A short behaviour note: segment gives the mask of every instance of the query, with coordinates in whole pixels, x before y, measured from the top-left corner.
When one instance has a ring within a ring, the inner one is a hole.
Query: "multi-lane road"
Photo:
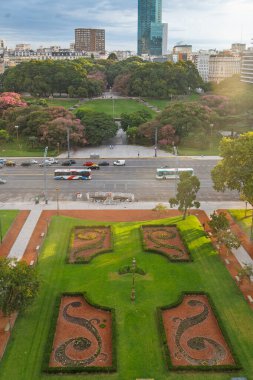
[[[54,170],[59,167],[64,168],[59,165],[56,165],[46,168],[46,171],[37,165],[26,167],[20,165],[24,159],[15,160],[17,165],[14,167],[5,167],[0,170],[0,177],[7,180],[6,184],[0,184],[0,202],[23,201],[29,201],[34,200],[37,195],[43,196],[45,191],[49,200],[56,200],[57,194],[61,200],[70,200],[74,199],[77,192],[83,193],[83,199],[87,198],[85,193],[97,191],[133,193],[136,200],[143,201],[168,201],[169,198],[175,195],[176,184],[176,180],[158,180],[155,178],[156,172],[156,168],[166,165],[170,167],[192,167],[200,180],[201,186],[198,196],[199,201],[226,201],[239,200],[239,195],[235,192],[218,193],[213,189],[210,171],[217,164],[217,159],[197,158],[170,157],[168,158],[144,158],[126,159],[126,166],[117,167],[112,165],[114,159],[107,159],[111,166],[103,167],[98,170],[92,171],[92,180],[88,181],[58,181],[54,180]],[[77,159],[77,164],[72,166],[81,168],[85,159]]]

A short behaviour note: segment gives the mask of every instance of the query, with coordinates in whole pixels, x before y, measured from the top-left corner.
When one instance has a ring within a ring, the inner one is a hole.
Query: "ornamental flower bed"
[[[167,226],[163,225],[157,226],[152,226],[142,226],[142,231],[144,247],[145,251],[151,251],[163,254],[167,257],[172,261],[189,261],[190,257],[187,251],[176,226]]]
[[[113,363],[112,336],[113,338],[112,327],[113,319],[112,310],[100,307],[96,307],[87,302],[81,294],[74,295],[64,295],[61,297],[58,316],[52,346],[50,352],[49,366],[46,371],[53,372],[70,372],[93,371],[108,371],[112,370]]]
[[[70,246],[69,253],[69,263],[84,263],[90,261],[90,259],[98,254],[108,252],[112,250],[111,241],[111,231],[110,227],[103,226],[99,226],[85,227],[75,227],[71,234]]]
[[[162,308],[162,322],[167,344],[167,348],[169,351],[169,364],[174,369],[188,369],[192,366],[192,369],[202,369],[213,370],[216,366],[216,369],[228,369],[235,368],[236,363],[232,355],[231,350],[224,337],[208,298],[206,294],[184,294],[180,304],[172,306],[166,308]]]

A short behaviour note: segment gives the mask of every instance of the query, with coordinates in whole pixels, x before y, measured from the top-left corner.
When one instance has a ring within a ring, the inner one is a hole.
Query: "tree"
[[[220,231],[227,231],[229,228],[229,222],[226,217],[225,213],[222,212],[218,214],[215,211],[214,213],[210,215],[211,220],[208,223],[209,225],[212,229],[214,234],[216,234]]]
[[[117,57],[116,53],[112,52],[113,53],[110,53],[107,59],[109,60],[118,61],[118,57]]]
[[[171,207],[175,206],[173,205],[178,205],[178,209],[182,211],[183,211],[183,219],[185,219],[187,211],[189,208],[194,207],[198,208],[200,207],[200,203],[196,200],[196,196],[198,191],[200,187],[200,182],[197,176],[195,176],[190,173],[186,172],[181,172],[179,178],[179,182],[177,186],[177,193],[175,198],[170,198],[169,201]]]
[[[36,295],[38,291],[39,287],[39,283],[36,270],[32,267],[27,265],[24,261],[11,260],[7,258],[0,258],[0,308],[5,316],[9,317],[9,322],[12,313],[22,311],[32,302]]]
[[[246,278],[250,283],[252,276],[253,278],[253,265],[251,264],[246,264],[244,263],[242,268],[238,271],[238,275],[240,279]]]
[[[244,199],[253,206],[253,153],[253,132],[249,132],[239,136],[237,139],[225,138],[222,139],[220,145],[220,154],[222,158],[219,162],[213,169],[211,172],[213,182],[213,186],[215,190],[223,192],[227,189],[231,190],[235,190],[244,195]],[[251,236],[253,229],[253,219],[252,217],[251,232]]]
[[[223,245],[225,246],[227,250],[227,255],[232,248],[238,249],[239,248],[241,244],[239,239],[238,238],[234,233],[229,230],[219,230],[215,235],[218,245]]]

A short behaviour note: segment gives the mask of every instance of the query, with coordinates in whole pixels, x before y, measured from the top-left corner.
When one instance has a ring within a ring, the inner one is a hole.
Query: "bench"
[[[40,235],[41,239],[42,238],[46,235],[45,234],[43,231]]]
[[[247,295],[247,297],[250,303],[253,303],[253,299],[251,295]]]
[[[225,262],[227,265],[231,263],[230,262],[229,259],[225,259]]]
[[[30,264],[28,265],[33,266],[34,264],[34,260],[31,260]]]
[[[36,247],[36,251],[39,251],[40,247],[40,245],[37,245]]]
[[[236,275],[235,278],[237,282],[240,282],[240,277]]]

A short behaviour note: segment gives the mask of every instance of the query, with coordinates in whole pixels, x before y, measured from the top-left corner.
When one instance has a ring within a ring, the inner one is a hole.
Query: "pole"
[[[131,296],[131,300],[134,301],[135,299],[135,278],[136,264],[136,260],[137,259],[133,258],[132,263],[132,285]]]
[[[0,239],[2,245],[3,236],[2,229],[2,219],[0,216]]]
[[[115,110],[114,105],[115,107],[114,102],[114,98],[112,99],[113,111],[113,118],[114,120]]]
[[[44,190],[45,204],[48,204],[47,189],[47,175],[46,168],[47,168],[46,164],[46,160],[48,149],[47,145],[45,148],[44,155]]]
[[[155,131],[155,157],[157,157],[157,139],[158,129],[156,126]]]
[[[67,144],[68,156],[68,160],[70,157],[70,137],[69,132],[69,128],[67,125]]]
[[[56,188],[56,194],[57,208],[57,216],[59,216],[59,195],[58,191],[59,193],[59,188]]]
[[[253,207],[252,209],[252,216],[251,225],[250,240],[253,241]]]
[[[177,187],[178,171],[178,156],[177,147],[175,146],[173,146],[174,152],[174,154],[176,158],[175,167],[176,165],[175,178],[175,196],[176,198],[177,191]]]

